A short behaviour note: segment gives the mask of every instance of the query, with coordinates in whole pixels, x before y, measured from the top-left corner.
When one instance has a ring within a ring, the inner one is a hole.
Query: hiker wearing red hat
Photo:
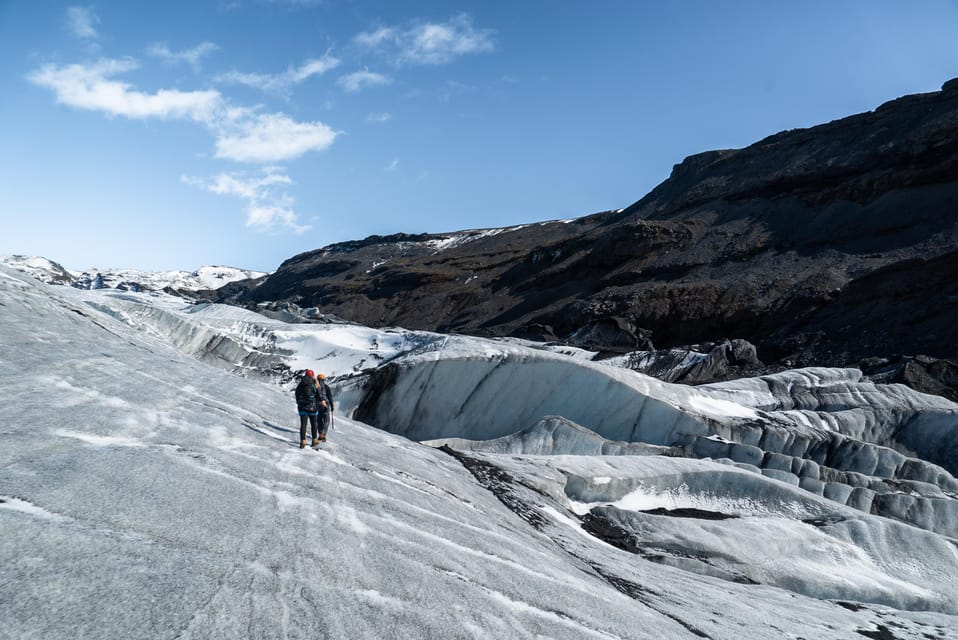
[[[295,395],[298,413],[300,417],[300,448],[305,448],[307,442],[306,437],[307,422],[310,425],[314,446],[318,445],[318,420],[320,405],[322,398],[316,387],[316,382],[313,370],[306,370],[303,374],[298,385],[295,390]]]

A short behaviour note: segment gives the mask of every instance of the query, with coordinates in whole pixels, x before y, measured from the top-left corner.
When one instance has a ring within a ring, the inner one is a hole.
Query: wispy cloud
[[[94,12],[93,7],[84,7],[72,6],[67,8],[66,15],[67,27],[74,36],[83,40],[96,40],[99,36],[95,26],[100,22],[99,18]]]
[[[388,112],[384,112],[382,113],[371,113],[367,115],[366,120],[373,123],[384,123],[392,119],[392,114]]]
[[[161,90],[154,93],[146,93],[132,89],[130,84],[110,78],[116,75],[138,69],[138,63],[131,59],[104,59],[90,65],[74,64],[62,66],[51,64],[44,65],[27,76],[28,80],[37,85],[50,89],[54,92],[59,103],[78,108],[105,112],[109,114],[135,118],[172,118],[208,121],[224,100],[216,90],[193,91]]]
[[[281,167],[266,167],[257,173],[249,173],[239,172],[219,174],[211,179],[199,178],[185,175],[180,178],[183,183],[198,187],[218,195],[238,197],[246,202],[246,226],[259,231],[269,231],[284,227],[300,235],[311,227],[298,224],[298,217],[293,208],[295,201],[283,188],[294,183]]]
[[[461,14],[445,22],[414,22],[402,27],[380,26],[370,31],[363,32],[354,37],[354,42],[361,47],[377,51],[391,58],[396,66],[415,64],[446,64],[463,55],[495,51],[496,46],[494,38],[496,31],[489,29],[478,29],[473,26],[472,19],[468,14]]]
[[[341,61],[327,53],[322,58],[314,59],[309,59],[299,66],[295,67],[288,67],[284,72],[277,74],[247,73],[234,70],[220,75],[215,80],[225,84],[240,84],[261,90],[265,92],[286,93],[295,85],[301,83],[315,75],[321,75],[339,66]]]
[[[395,171],[398,167],[399,163],[399,159],[397,158],[395,159],[394,159],[386,166],[384,170],[390,172],[391,172]]]
[[[354,37],[354,41],[358,44],[366,48],[377,48],[391,42],[395,42],[399,38],[397,29],[390,27],[379,27],[371,31],[360,33]]]
[[[197,72],[200,68],[200,62],[203,57],[220,48],[215,44],[211,42],[203,42],[192,48],[179,51],[173,51],[164,43],[156,43],[152,45],[147,49],[147,53],[152,56],[171,64],[180,63],[186,63],[193,67]]]
[[[198,186],[218,195],[230,195],[249,200],[255,200],[261,198],[268,193],[270,189],[276,185],[292,185],[292,179],[284,173],[284,169],[280,167],[264,167],[259,174],[251,176],[246,173],[222,173],[209,180],[187,176],[180,178],[183,182],[194,186]]]
[[[154,118],[191,120],[205,126],[216,138],[216,157],[242,162],[271,163],[295,159],[308,152],[324,150],[332,144],[338,133],[322,122],[298,122],[281,113],[263,113],[256,109],[233,105],[217,90],[185,91],[162,89],[152,94],[133,89],[130,84],[113,79],[113,76],[139,68],[135,60],[105,60],[89,65],[74,64],[63,66],[45,65],[27,76],[32,83],[53,90],[58,102],[73,107],[136,119]]]
[[[388,85],[392,83],[392,78],[388,76],[378,73],[369,71],[365,69],[344,75],[337,80],[337,84],[341,86],[347,93],[355,93],[367,88]]]

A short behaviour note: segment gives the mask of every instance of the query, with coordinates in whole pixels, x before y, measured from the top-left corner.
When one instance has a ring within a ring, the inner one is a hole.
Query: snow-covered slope
[[[190,304],[175,296],[155,293],[147,294],[108,290],[92,292],[85,296],[86,304],[116,318],[133,329],[148,333],[195,357],[242,375],[266,375],[287,380],[291,373],[309,368],[333,376],[341,376],[376,367],[406,353],[417,353],[441,347],[447,338],[439,334],[392,329],[373,329],[351,324],[319,324],[289,323],[238,307],[208,303]]]
[[[647,415],[637,434],[687,433],[727,446],[753,420],[757,434],[771,422],[784,431],[800,424],[787,412],[838,412],[878,406],[850,379],[848,407],[780,408],[788,392],[778,390],[774,407],[756,390],[678,388],[623,370],[490,341],[323,325],[285,325],[223,306],[180,308],[169,297],[52,287],[0,266],[0,389],[0,589],[0,638],[745,638],[954,638],[958,622],[958,550],[952,537],[847,506],[739,462],[675,457],[697,444],[599,445],[597,438],[622,433],[614,415]],[[255,351],[286,366],[312,365],[325,348],[340,400],[330,446],[318,452],[298,449],[292,395],[269,379],[234,374]],[[445,435],[487,439],[535,427],[554,434],[531,449],[496,453],[436,449],[383,430],[439,434],[439,421],[450,415],[458,426]],[[902,420],[946,415],[955,408],[906,394]],[[520,424],[518,418],[540,413],[516,406],[518,394],[561,417]],[[343,416],[360,404],[384,420],[376,429]],[[947,470],[918,489],[946,499]],[[502,377],[516,363],[525,371]]]
[[[215,289],[232,282],[262,277],[267,273],[222,266],[204,266],[192,272],[179,270],[151,272],[128,269],[91,269],[83,271],[69,271],[59,264],[45,258],[14,255],[0,257],[0,263],[23,272],[48,284],[65,284],[84,289],[113,289],[137,291],[161,291],[167,288],[186,292]]]
[[[0,256],[0,264],[19,271],[48,284],[63,284],[70,285],[75,281],[75,275],[57,263],[42,257],[36,257],[17,255],[10,256]]]

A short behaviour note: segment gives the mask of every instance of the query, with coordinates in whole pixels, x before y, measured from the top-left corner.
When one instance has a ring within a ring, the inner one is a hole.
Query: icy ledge
[[[958,613],[958,594],[954,582],[958,564],[955,541],[910,526],[860,512],[757,473],[709,461],[657,456],[540,456],[476,453],[456,454],[501,500],[525,519],[562,542],[562,530],[589,534],[647,561],[735,583],[771,585],[813,598],[874,603],[897,608]],[[629,575],[618,567],[621,578]]]
[[[458,439],[492,442],[482,448],[488,451],[526,450],[514,441],[539,441],[538,453],[582,453],[583,437],[556,439],[554,426],[542,422],[553,415],[607,440],[681,449],[684,455],[744,465],[764,475],[861,511],[886,516],[958,539],[958,483],[949,470],[918,456],[922,454],[953,467],[958,463],[958,405],[896,385],[877,385],[861,380],[858,370],[832,369],[799,370],[766,377],[691,388],[665,383],[647,376],[524,347],[453,336],[440,350],[402,357],[368,373],[357,396],[355,418],[419,441]]]

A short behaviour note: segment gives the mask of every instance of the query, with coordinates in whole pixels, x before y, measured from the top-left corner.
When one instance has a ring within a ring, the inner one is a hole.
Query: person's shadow
[[[274,424],[269,421],[264,419],[263,421],[263,425],[271,429],[288,433],[299,434],[299,429],[293,429],[286,427]]]

